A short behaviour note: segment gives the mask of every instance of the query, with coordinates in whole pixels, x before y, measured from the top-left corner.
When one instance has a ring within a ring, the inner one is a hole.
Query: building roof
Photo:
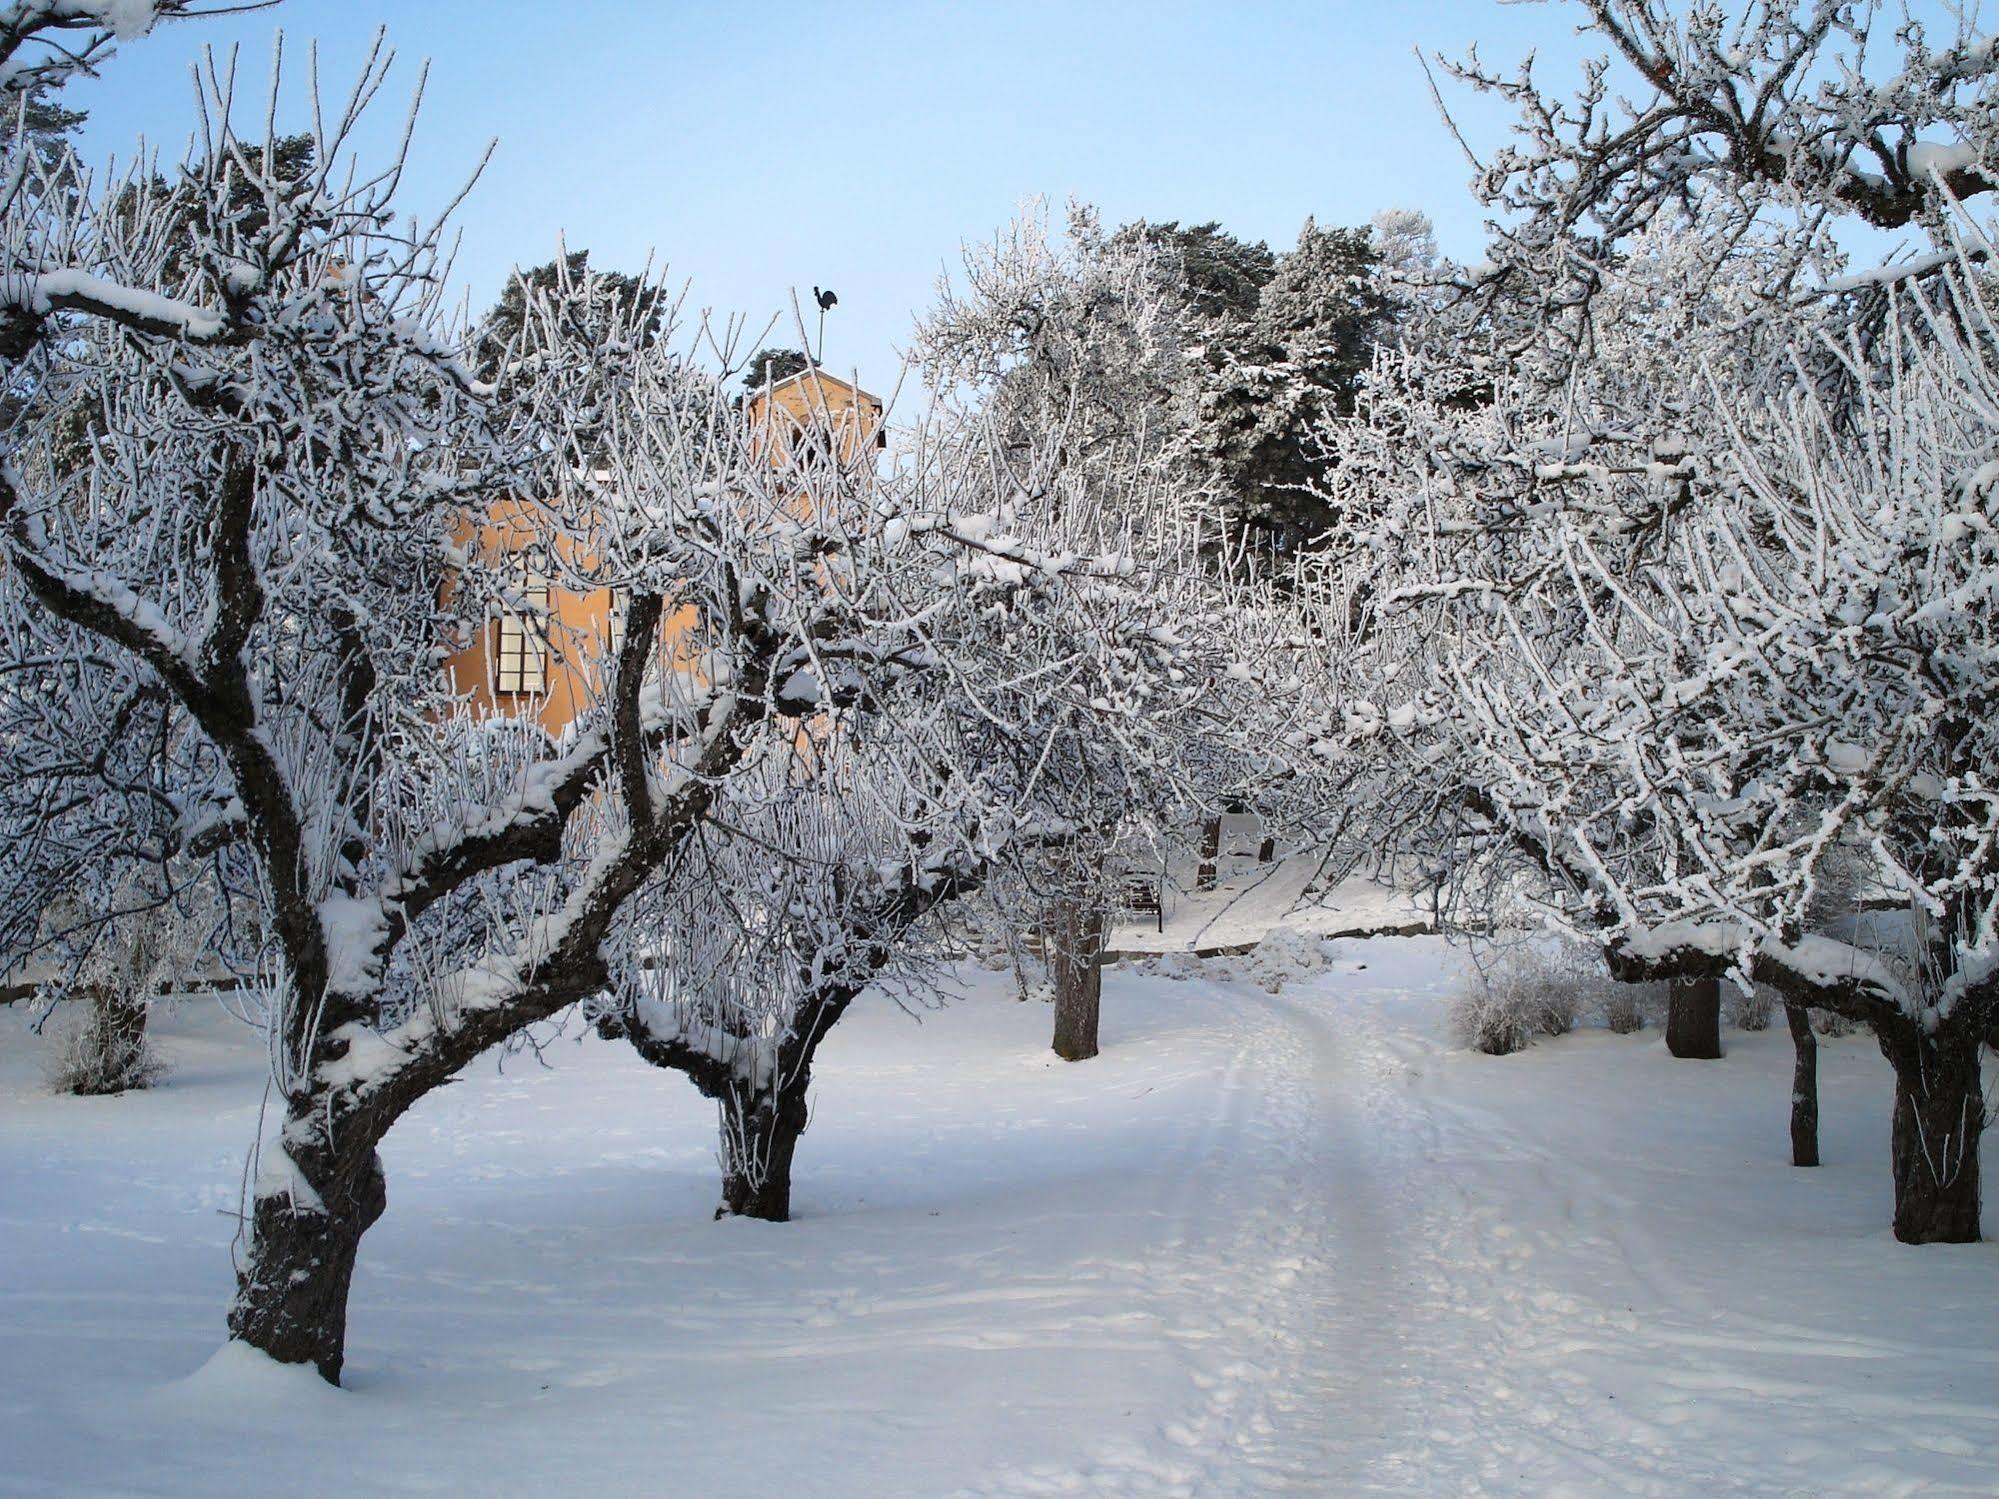
[[[827,372],[823,367],[809,365],[791,375],[755,389],[752,393],[752,399],[764,397],[793,384],[804,382],[809,378],[822,387],[833,387],[879,406],[883,404],[881,398]]]

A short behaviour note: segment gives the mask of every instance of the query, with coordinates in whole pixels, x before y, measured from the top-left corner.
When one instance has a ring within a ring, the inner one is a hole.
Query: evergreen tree
[[[20,126],[45,171],[53,171],[59,166],[63,153],[74,145],[73,134],[86,120],[85,112],[61,107],[36,94],[30,94],[21,106]]]
[[[767,385],[778,383],[810,367],[812,363],[810,357],[800,350],[774,347],[760,350],[750,361],[743,378],[744,387],[753,393],[762,389]]]
[[[4,130],[18,129],[40,172],[39,178],[31,169],[21,187],[30,195],[50,194],[61,199],[72,198],[78,190],[78,181],[68,155],[74,143],[70,136],[85,122],[86,114],[51,103],[42,92],[32,92],[7,98],[8,118]],[[0,429],[11,425],[38,382],[34,371],[17,367],[9,372],[4,386],[0,386]]]
[[[1392,308],[1381,279],[1381,256],[1368,229],[1321,228],[1308,218],[1295,248],[1278,257],[1248,316],[1221,322],[1208,348],[1206,379],[1193,405],[1189,447],[1220,481],[1236,520],[1280,557],[1294,554],[1327,528],[1333,518],[1321,486],[1324,424],[1350,413],[1357,385]]]
[[[1177,278],[1179,298],[1200,323],[1222,326],[1243,322],[1254,315],[1261,293],[1276,273],[1277,258],[1263,241],[1247,242],[1228,233],[1213,221],[1183,228],[1176,220],[1155,224],[1140,219],[1122,227],[1111,237],[1110,245],[1144,244],[1154,250]]]
[[[304,190],[317,165],[315,138],[306,132],[272,138],[267,147],[243,146],[244,162],[233,159],[201,191],[224,200],[219,216],[214,203],[197,202],[190,194],[195,190],[185,181],[177,183],[156,172],[139,177],[122,188],[106,211],[130,223],[162,205],[180,227],[166,262],[166,279],[175,286],[195,269],[193,224],[222,216],[249,238],[262,234],[271,215],[270,191],[283,195]],[[265,176],[265,155],[269,158],[269,176]]]
[[[317,163],[315,138],[306,132],[272,138],[268,145],[271,179],[261,182],[246,174],[232,173],[228,188],[230,210],[250,233],[261,233],[269,220],[269,207],[265,196],[267,187],[276,186],[286,192],[296,191],[312,177]],[[263,172],[263,163],[260,159],[253,168],[259,178]]]
[[[471,349],[474,365],[482,379],[493,380],[505,350],[521,336],[529,291],[545,291],[581,282],[589,272],[589,252],[586,248],[528,270],[515,270],[498,301],[480,321],[472,339]],[[595,274],[597,289],[619,308],[641,308],[648,300],[652,303],[636,326],[646,344],[657,336],[664,311],[656,290],[637,277],[614,272]]]
[[[1411,209],[1391,209],[1376,214],[1372,221],[1375,244],[1383,269],[1390,277],[1419,278],[1435,271],[1440,259],[1433,226],[1427,215]]]

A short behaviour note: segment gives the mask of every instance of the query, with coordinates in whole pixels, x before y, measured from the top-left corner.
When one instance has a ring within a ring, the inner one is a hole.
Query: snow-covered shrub
[[[1594,63],[1572,107],[1507,69],[1459,76],[1520,108],[1520,131],[1480,180],[1480,193],[1508,218],[1471,293],[1420,301],[1341,432],[1329,482],[1342,516],[1383,512],[1326,591],[1329,619],[1380,598],[1379,650],[1350,694],[1352,732],[1398,738],[1408,771],[1368,806],[1406,847],[1427,836],[1441,844],[1439,898],[1477,917],[1483,892],[1516,877],[1572,932],[1605,948],[1624,977],[1757,981],[1871,1028],[1894,1072],[1894,1233],[1906,1243],[1979,1239],[1980,1043],[1999,1015],[1999,803],[1989,791],[1999,754],[1999,594],[1999,363],[1986,230],[1962,212],[1963,198],[1999,185],[1999,143],[1988,108],[1992,53],[1961,27],[1956,48],[1932,49],[1920,25],[1868,35],[1874,8],[1760,6],[1727,26],[1705,5],[1686,23],[1662,0],[1590,6],[1595,28],[1664,104],[1632,114],[1621,86]],[[1865,867],[1850,889],[1891,895],[1926,914],[1918,964],[1901,965],[1826,925],[1852,859]],[[1851,212],[1928,235],[1928,252],[1872,266],[1832,261],[1820,225]],[[1848,48],[1902,54],[1878,69],[1836,66]]]
[[[1646,1018],[1641,985],[1608,982],[1598,996],[1597,1013],[1605,1027],[1618,1035],[1632,1034],[1644,1028]]]
[[[1568,1034],[1597,1007],[1597,996],[1611,982],[1599,953],[1582,943],[1564,942],[1550,946],[1522,949],[1514,959],[1532,979],[1539,997],[1535,1013],[1537,1026],[1545,1034],[1553,1036]]]
[[[1488,1055],[1503,1056],[1525,1049],[1532,1042],[1537,1026],[1533,998],[1524,986],[1488,975],[1474,974],[1452,995],[1447,1016],[1452,1034],[1459,1044]]]
[[[1545,1035],[1556,1037],[1568,1034],[1575,1029],[1580,1019],[1580,1007],[1576,992],[1569,987],[1557,985],[1543,992],[1535,1013],[1536,1027]]]
[[[106,1095],[149,1086],[163,1077],[167,1067],[148,1038],[148,1017],[161,996],[184,988],[204,967],[217,914],[206,891],[192,884],[162,898],[134,874],[107,889],[113,915],[86,917],[85,902],[67,897],[50,903],[43,922],[51,937],[46,953],[63,956],[68,966],[60,980],[43,988],[42,1002],[66,1013],[57,1030],[59,1042],[48,1064],[48,1081],[53,1090],[84,1095]]]
[[[1562,1035],[1573,1029],[1580,1014],[1583,971],[1571,949],[1524,945],[1507,950],[1470,976],[1450,1000],[1449,1018],[1453,1034],[1461,1044],[1490,1055],[1506,1055],[1525,1048],[1537,1034]]]
[[[62,1026],[47,1068],[48,1084],[53,1091],[89,1096],[104,1096],[150,1086],[166,1074],[167,1066],[146,1033],[146,999],[107,986],[96,986],[73,997],[71,1007],[81,1010],[81,1017]]]
[[[1012,969],[1019,975],[1038,962],[1031,951],[1035,939],[1036,915],[1013,889],[990,887],[937,913],[936,922],[950,953],[974,961],[980,968],[993,972]]]
[[[1737,983],[1727,987],[1732,1024],[1745,1031],[1761,1031],[1769,1028],[1779,998],[1768,985],[1756,984],[1745,990]]]

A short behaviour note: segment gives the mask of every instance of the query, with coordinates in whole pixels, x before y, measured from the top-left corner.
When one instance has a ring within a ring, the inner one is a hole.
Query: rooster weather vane
[[[838,304],[838,297],[832,289],[823,290],[815,285],[813,289],[813,296],[819,312],[816,347],[813,352],[812,361],[815,365],[820,363],[823,357],[824,325],[826,312]]]

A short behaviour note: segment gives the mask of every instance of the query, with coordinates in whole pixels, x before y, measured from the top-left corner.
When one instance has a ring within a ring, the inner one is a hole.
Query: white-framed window
[[[549,584],[547,578],[534,570],[525,557],[512,563],[510,584],[525,599],[526,607],[524,611],[502,613],[496,630],[494,683],[497,694],[531,694],[546,691],[549,653],[547,629],[549,606]]]

